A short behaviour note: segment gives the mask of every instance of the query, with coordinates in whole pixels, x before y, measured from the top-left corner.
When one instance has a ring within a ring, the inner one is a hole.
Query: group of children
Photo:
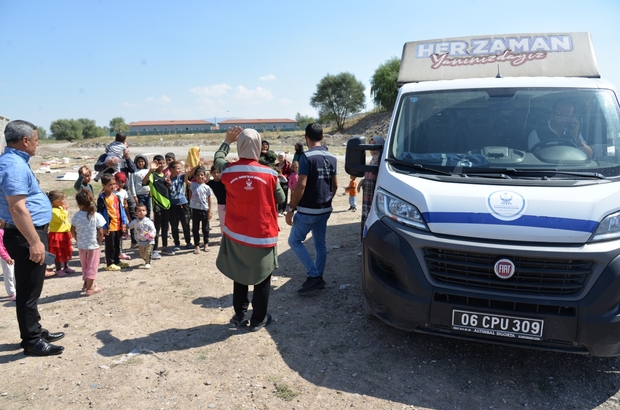
[[[212,195],[216,197],[218,214],[221,228],[225,223],[226,191],[220,179],[220,174],[213,166],[208,173],[199,157],[199,147],[192,147],[189,151],[185,167],[185,174],[181,173],[181,163],[176,161],[174,153],[154,156],[150,165],[146,156],[138,154],[133,161],[129,158],[126,137],[120,132],[96,163],[95,170],[99,172],[93,180],[101,182],[101,191],[97,196],[91,182],[93,173],[86,164],[79,168],[77,181],[74,186],[77,192],[76,201],[79,210],[70,220],[66,196],[62,191],[52,190],[47,194],[52,205],[52,218],[48,232],[49,252],[55,255],[55,269],[45,275],[62,277],[76,272],[67,265],[72,257],[72,237],[76,241],[82,270],[83,286],[82,291],[88,296],[101,292],[103,287],[95,283],[103,245],[107,271],[118,271],[129,266],[124,260],[132,258],[122,250],[122,240],[130,233],[132,248],[137,247],[144,262],[139,268],[150,269],[153,259],[160,259],[162,255],[157,251],[158,241],[161,235],[162,247],[161,254],[173,255],[180,250],[179,222],[182,228],[187,249],[192,249],[195,254],[210,251],[208,242],[212,212]],[[0,220],[0,262],[3,270],[5,287],[10,301],[16,298],[12,260],[2,242],[4,224]],[[297,180],[298,163],[289,164],[284,155],[280,155],[277,162],[271,166],[278,170],[282,184],[293,191]],[[168,247],[168,228],[170,224],[174,246]],[[203,237],[203,247],[200,246],[200,233]]]

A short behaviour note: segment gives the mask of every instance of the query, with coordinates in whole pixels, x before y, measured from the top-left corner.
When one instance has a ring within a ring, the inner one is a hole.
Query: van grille
[[[580,292],[587,278],[592,272],[593,262],[584,260],[500,256],[433,248],[425,248],[424,252],[429,272],[433,279],[438,282],[467,289],[484,289],[498,291],[518,292],[523,294],[546,295],[572,295]],[[494,266],[496,261],[504,257],[510,259],[515,265],[515,273],[510,279],[501,279],[494,274]]]

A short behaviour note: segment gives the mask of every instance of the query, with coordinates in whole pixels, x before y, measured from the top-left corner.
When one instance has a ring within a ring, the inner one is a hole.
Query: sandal
[[[102,287],[96,284],[97,285],[94,285],[92,289],[85,292],[85,296],[91,296],[95,294],[100,293],[103,289]]]
[[[198,247],[197,246],[194,250],[194,254],[200,254],[200,248]]]
[[[204,249],[205,252],[210,252],[211,249],[207,246],[205,246]]]

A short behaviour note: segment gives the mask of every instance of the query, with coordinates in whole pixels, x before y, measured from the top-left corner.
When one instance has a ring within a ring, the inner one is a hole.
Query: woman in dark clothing
[[[358,186],[358,191],[363,188],[361,225],[361,238],[363,238],[365,222],[371,209],[376,184],[377,174],[370,172],[365,172],[364,178]],[[381,151],[373,150],[371,153],[371,159],[369,165],[378,165]],[[383,145],[384,139],[379,136],[374,136],[369,142],[369,144],[376,144]]]
[[[274,168],[277,158],[277,156],[274,151],[271,151],[269,142],[265,141],[262,141],[261,146],[261,152],[258,161],[260,164],[270,166],[268,167]]]
[[[295,144],[295,151],[292,162],[299,162],[299,159],[303,153],[304,152],[302,143],[299,142]]]

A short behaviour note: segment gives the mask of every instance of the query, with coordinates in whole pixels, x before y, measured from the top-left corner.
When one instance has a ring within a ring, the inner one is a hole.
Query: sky
[[[72,0],[0,0],[0,115],[13,119],[23,119],[47,129],[57,119],[93,118],[99,126],[107,126],[113,117],[123,117],[127,123],[138,121],[204,119],[215,123],[227,118],[295,118],[296,113],[316,117],[318,112],[308,103],[324,75],[349,72],[365,85],[367,98],[366,111],[375,108],[370,96],[370,80],[377,67],[393,57],[401,57],[404,42],[461,36],[522,33],[591,32],[601,76],[620,88],[620,0],[507,1],[455,0],[431,1],[375,1],[315,0],[311,2],[238,0],[234,2],[199,0],[160,1]]]

